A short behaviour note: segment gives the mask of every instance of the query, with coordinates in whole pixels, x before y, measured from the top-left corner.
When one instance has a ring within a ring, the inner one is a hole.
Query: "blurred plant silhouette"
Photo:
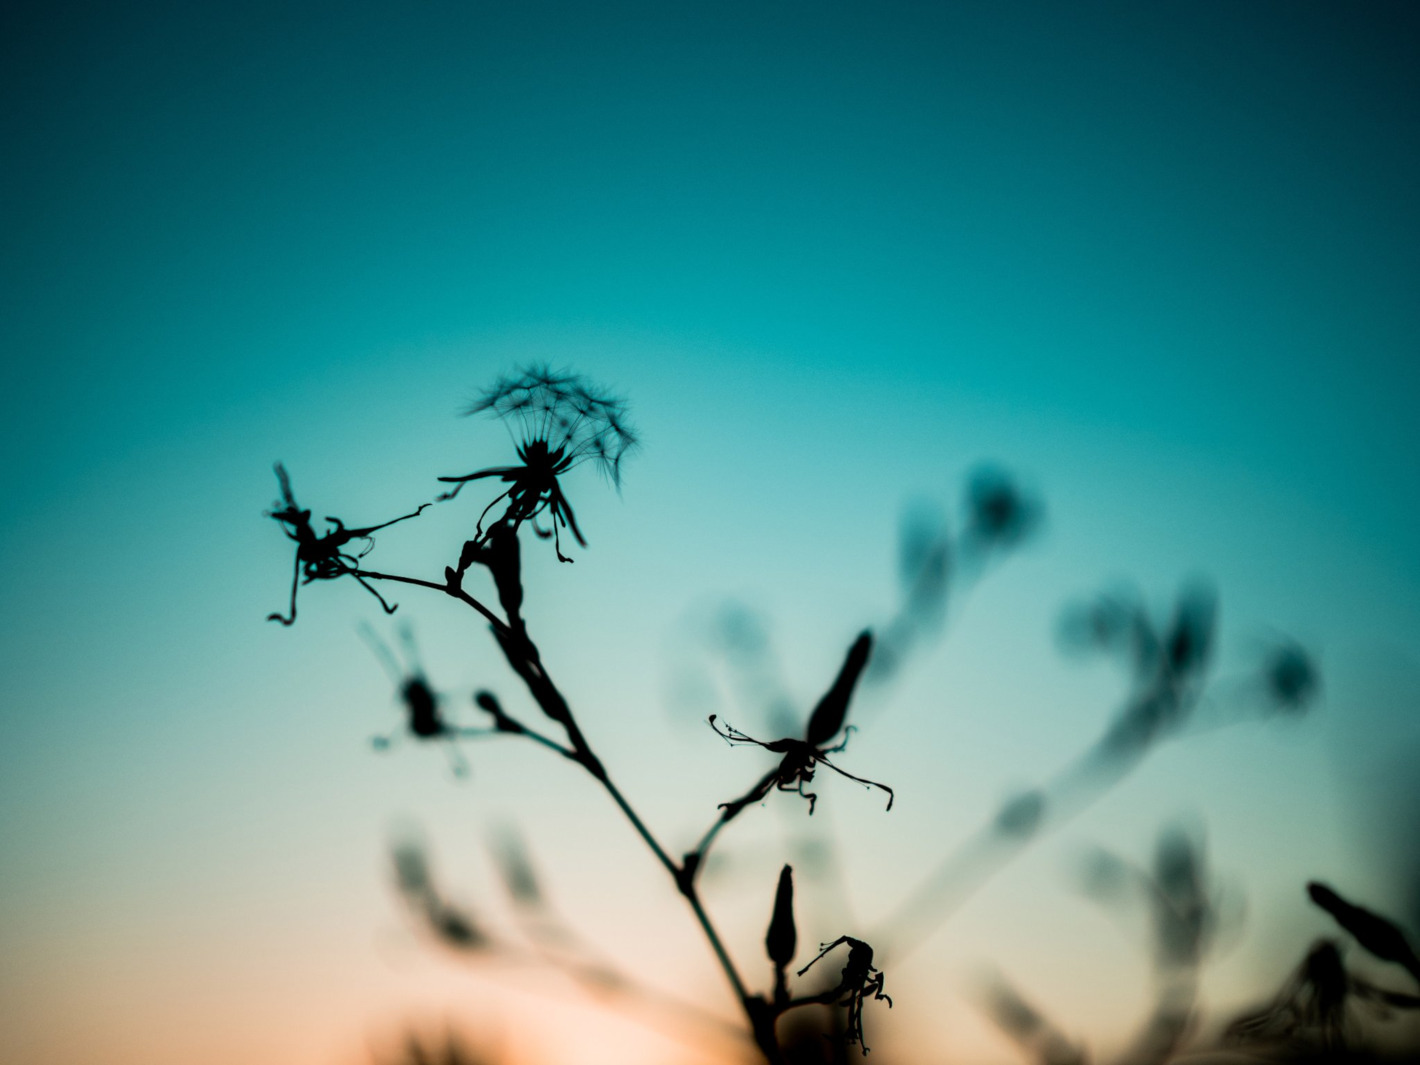
[[[1415,1016],[1420,1009],[1420,993],[1384,987],[1347,969],[1340,943],[1324,938],[1315,943],[1269,1004],[1232,1021],[1224,1036],[1232,1044],[1288,1061],[1350,1061],[1373,1060],[1366,1042],[1367,1022],[1387,1021],[1397,1012]],[[1314,881],[1307,886],[1309,898],[1332,918],[1366,953],[1406,970],[1414,984],[1420,985],[1420,961],[1402,930],[1391,920],[1345,899],[1328,886]],[[1415,1060],[1420,1049],[1412,1045],[1399,1048],[1404,1060]]]
[[[976,468],[969,477],[963,507],[962,531],[954,533],[950,522],[936,506],[920,502],[906,511],[900,521],[897,557],[901,599],[897,612],[883,624],[867,673],[869,681],[888,681],[917,647],[943,627],[953,595],[960,598],[986,573],[992,563],[1028,541],[1043,523],[1044,504],[1023,489],[1009,473],[990,464]]]
[[[715,839],[748,808],[787,790],[803,797],[812,816],[817,796],[806,789],[822,766],[893,801],[893,787],[844,770],[837,762],[856,726],[847,723],[854,695],[864,683],[889,683],[946,618],[948,605],[1041,528],[1044,506],[1001,468],[983,465],[970,474],[958,532],[937,511],[910,510],[899,532],[899,607],[876,631],[863,631],[849,646],[837,675],[802,721],[781,684],[765,626],[751,613],[734,607],[721,614],[721,651],[744,697],[759,700],[778,739],[758,739],[711,714],[709,727],[728,744],[758,746],[780,757],[779,763],[726,803],[694,848],[675,859],[616,783],[547,665],[525,619],[520,534],[525,525],[564,561],[560,530],[587,546],[561,479],[580,464],[591,464],[616,487],[637,441],[624,401],[573,373],[536,365],[501,378],[465,411],[498,418],[510,433],[518,461],[437,479],[452,488],[387,522],[352,529],[329,517],[330,531],[318,535],[294,498],[284,466],[275,465],[283,497],[269,514],[297,546],[289,614],[269,617],[293,625],[298,586],[349,575],[394,612],[375,586],[388,581],[440,594],[473,610],[546,721],[536,727],[512,713],[491,689],[472,693],[480,724],[459,725],[446,710],[451,700],[429,682],[406,627],[403,662],[368,628],[366,638],[396,687],[410,738],[447,744],[458,773],[466,768],[457,741],[528,740],[581,767],[619,810],[683,900],[743,1014],[738,1027],[619,969],[562,919],[522,837],[505,824],[489,844],[521,936],[512,939],[451,899],[433,873],[428,848],[417,835],[402,835],[391,848],[395,887],[419,932],[463,959],[550,968],[653,1025],[663,1020],[738,1041],[770,1065],[844,1061],[850,1050],[866,1055],[865,1008],[892,1005],[886,973],[990,876],[1130,774],[1162,743],[1195,731],[1217,641],[1218,595],[1204,580],[1186,581],[1169,611],[1155,615],[1131,592],[1100,596],[1066,611],[1059,633],[1067,650],[1106,654],[1123,664],[1129,691],[1110,723],[1046,779],[1007,798],[963,846],[943,856],[874,928],[850,927],[797,969],[796,883],[791,863],[781,866],[763,942],[772,983],[758,991],[729,950],[701,893],[701,877]],[[1221,924],[1220,893],[1211,879],[1201,834],[1173,825],[1162,830],[1151,862],[1139,867],[1102,849],[1087,863],[1086,892],[1109,908],[1146,914],[1154,972],[1155,1006],[1119,1060],[1136,1065],[1154,1065],[1178,1058],[1198,1030],[1197,983]],[[1337,943],[1319,943],[1268,1005],[1232,1023],[1227,1040],[1278,1060],[1360,1046],[1347,1009],[1414,1011],[1420,996],[1347,971]],[[439,580],[365,568],[375,532],[414,518],[483,479],[504,486],[485,506]],[[1085,1062],[1086,1050],[1000,975],[981,995],[985,1011],[1028,1056],[1047,1065]],[[1420,964],[1399,926],[1315,883],[1310,896],[1362,950],[1420,980]],[[1321,689],[1316,662],[1299,644],[1280,638],[1263,657],[1256,680],[1267,697],[1258,716],[1304,713]],[[401,1051],[404,1063],[452,1063],[479,1060],[452,1039],[432,1048],[411,1037]],[[830,836],[797,856],[801,869],[840,869]],[[488,571],[497,610],[464,588],[476,568]],[[819,887],[813,875],[799,879],[800,895]],[[832,957],[843,957],[837,976],[824,981]],[[388,750],[395,734],[374,740]]]
[[[380,1065],[491,1065],[496,1059],[474,1049],[454,1032],[448,1032],[436,1040],[411,1031],[404,1035],[398,1048],[392,1053],[376,1058]]]

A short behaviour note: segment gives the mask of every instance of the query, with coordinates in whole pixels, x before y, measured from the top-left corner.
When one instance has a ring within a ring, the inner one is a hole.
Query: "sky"
[[[0,37],[0,447],[0,575],[7,590],[0,753],[0,1057],[31,1061],[336,1063],[372,1060],[406,1023],[474,1030],[514,1061],[725,1061],[642,1029],[536,968],[462,961],[416,933],[390,884],[389,841],[418,824],[452,893],[511,929],[484,841],[492,825],[517,824],[569,921],[646,981],[732,1019],[735,1007],[684,907],[606,798],[549,753],[506,740],[465,745],[471,777],[455,780],[446,752],[406,742],[381,755],[367,741],[401,724],[392,686],[357,627],[411,622],[428,675],[469,723],[478,686],[535,715],[477,618],[418,588],[399,593],[395,620],[350,580],[305,587],[292,629],[262,620],[287,597],[292,549],[269,519],[280,460],[313,513],[374,524],[434,498],[438,478],[511,461],[512,440],[489,419],[458,416],[498,375],[538,361],[572,369],[626,397],[642,441],[618,493],[584,467],[566,478],[588,545],[566,566],[525,535],[529,625],[603,758],[657,832],[683,850],[764,765],[702,724],[711,707],[749,731],[769,723],[725,688],[714,620],[739,603],[769,632],[789,699],[806,713],[857,632],[897,610],[897,524],[910,508],[935,508],[961,529],[963,484],[982,461],[1010,470],[1043,507],[1036,534],[952,598],[947,627],[857,707],[850,771],[894,784],[896,804],[821,775],[814,829],[837,841],[843,899],[801,888],[801,942],[873,927],[1012,793],[1048,780],[1105,729],[1127,693],[1119,670],[1064,653],[1056,636],[1063,607],[1097,591],[1131,587],[1162,616],[1190,579],[1210,580],[1222,603],[1208,712],[1243,717],[1265,648],[1291,637],[1321,663],[1324,698],[1302,720],[1247,720],[1173,740],[1077,818],[1035,843],[886,977],[896,1006],[868,1011],[876,1048],[928,1047],[940,1061],[1020,1061],[978,1008],[981,973],[1002,971],[1071,1034],[1117,1049],[1147,1010],[1148,949],[1080,893],[1080,857],[1098,845],[1144,863],[1165,824],[1199,825],[1233,919],[1203,977],[1209,1020],[1268,993],[1326,925],[1301,888],[1319,877],[1387,912],[1420,918],[1409,774],[1420,752],[1420,446],[1414,416],[1420,373],[1420,13],[1405,4],[532,4],[9,5]],[[735,826],[707,898],[737,956],[755,960],[779,864],[809,827],[799,799],[778,794]],[[377,538],[380,567],[437,577],[488,500],[468,492]]]

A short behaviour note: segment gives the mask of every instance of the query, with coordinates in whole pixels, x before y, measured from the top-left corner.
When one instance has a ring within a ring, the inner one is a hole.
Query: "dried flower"
[[[389,526],[418,516],[429,504],[423,504],[412,512],[379,524],[360,528],[347,528],[339,518],[329,517],[324,520],[332,527],[323,535],[317,535],[311,524],[311,510],[300,508],[294,498],[288,473],[279,461],[274,467],[282,492],[282,499],[266,515],[279,523],[285,533],[297,546],[290,596],[289,618],[278,612],[269,614],[267,620],[276,620],[287,626],[293,625],[296,617],[296,601],[298,586],[318,580],[331,580],[344,575],[351,575],[378,600],[386,613],[394,613],[398,606],[388,603],[358,572],[360,559],[374,547],[373,533]],[[367,544],[358,556],[345,549],[354,540],[363,540]]]
[[[601,391],[580,375],[553,371],[546,365],[527,368],[514,375],[502,377],[464,412],[471,415],[487,412],[502,420],[512,433],[520,464],[512,466],[492,467],[467,475],[438,478],[455,486],[438,498],[451,500],[470,481],[494,476],[510,486],[491,501],[479,517],[475,542],[483,540],[482,521],[499,501],[507,499],[507,506],[499,521],[515,529],[527,520],[540,538],[554,538],[558,559],[571,562],[560,551],[559,527],[568,528],[581,546],[586,544],[557,478],[584,462],[590,461],[619,488],[622,461],[637,445],[636,435],[628,425],[624,400]],[[544,512],[550,513],[550,530],[543,530],[534,520]]]
[[[848,1009],[845,1043],[859,1045],[864,1055],[869,1052],[864,1039],[862,1014],[865,1003],[871,995],[874,1000],[886,1001],[890,1009],[893,1005],[891,997],[884,993],[884,975],[873,963],[873,948],[865,942],[845,935],[824,946],[820,953],[796,974],[802,976],[827,954],[841,944],[849,947],[849,956],[841,972],[839,983],[833,988],[813,1000],[825,1002],[834,1002]]]
[[[845,749],[855,726],[843,727],[851,697],[872,652],[872,636],[865,630],[851,645],[839,673],[810,716],[803,741],[790,737],[767,742],[756,739],[727,724],[722,728],[716,725],[718,715],[709,716],[710,726],[730,744],[753,744],[783,756],[778,768],[768,773],[743,797],[720,806],[724,811],[720,823],[728,822],[749,804],[762,800],[773,789],[797,792],[809,802],[809,813],[813,812],[817,796],[802,789],[813,781],[817,765],[825,765],[840,775],[870,787],[879,788],[888,794],[887,810],[891,809],[894,790],[883,784],[856,776],[835,765],[827,756]],[[838,745],[827,746],[840,732],[844,737]]]

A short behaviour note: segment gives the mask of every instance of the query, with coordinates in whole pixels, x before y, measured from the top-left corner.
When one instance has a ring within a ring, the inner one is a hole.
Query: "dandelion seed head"
[[[548,364],[532,365],[500,378],[463,412],[469,415],[488,413],[504,422],[522,447],[540,442],[571,461],[568,467],[590,460],[602,474],[619,487],[622,461],[638,446],[638,438],[628,421],[625,401],[577,374],[553,370]]]

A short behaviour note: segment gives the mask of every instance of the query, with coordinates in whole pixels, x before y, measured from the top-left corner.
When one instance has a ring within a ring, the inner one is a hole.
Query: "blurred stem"
[[[1114,746],[1116,726],[1070,762],[1042,790],[1045,812],[1040,823],[1027,834],[1004,833],[993,820],[947,856],[873,932],[872,939],[882,955],[889,953],[899,961],[925,942],[930,934],[988,880],[1038,840],[1072,820],[1134,771],[1171,732],[1161,731],[1133,748]],[[1147,702],[1155,694],[1147,692],[1131,701],[1133,707]],[[1189,699],[1190,708],[1196,696]]]

